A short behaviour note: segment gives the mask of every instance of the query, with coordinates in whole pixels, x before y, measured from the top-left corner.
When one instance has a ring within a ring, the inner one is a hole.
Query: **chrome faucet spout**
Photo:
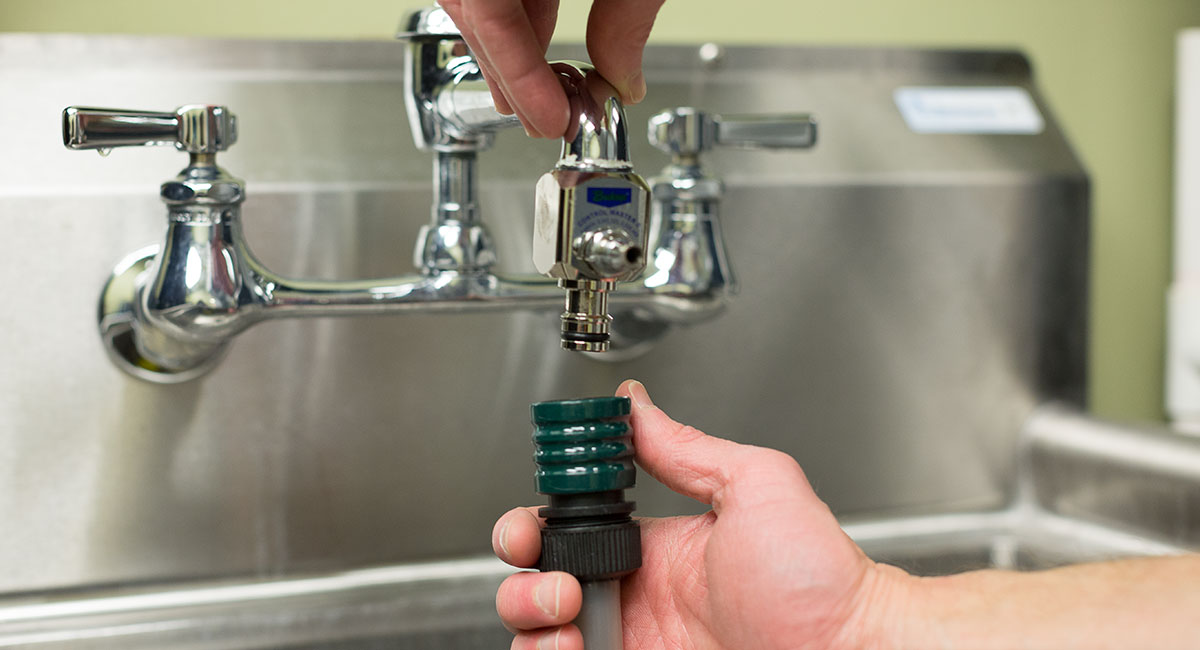
[[[568,128],[564,135],[559,165],[563,166],[632,169],[629,155],[627,130],[623,108],[619,95],[610,83],[597,73],[590,64],[574,61],[557,61],[550,64],[557,76],[568,98],[569,110]]]

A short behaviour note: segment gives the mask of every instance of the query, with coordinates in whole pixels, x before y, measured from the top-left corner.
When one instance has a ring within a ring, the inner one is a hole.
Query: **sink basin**
[[[191,650],[229,648],[441,649],[450,650],[505,647],[510,638],[494,612],[494,590],[513,569],[490,556],[410,564],[300,578],[125,588],[115,591],[41,595],[0,609],[0,647],[63,648],[178,648]],[[1200,441],[1167,431],[1130,429],[1095,421],[1068,410],[1048,407],[1036,414],[1025,427],[1015,498],[1007,509],[983,512],[956,512],[846,521],[845,530],[875,559],[921,575],[942,575],[983,568],[1029,570],[1129,556],[1180,553],[1196,545],[1200,497]],[[1109,494],[1111,486],[1119,486],[1121,498],[1095,498]]]
[[[1025,571],[1046,569],[1064,565],[1113,559],[1121,557],[1177,553],[1183,551],[1179,547],[1123,531],[1042,512],[1015,508],[1011,510],[991,513],[964,513],[907,519],[870,521],[847,525],[846,530],[874,560],[900,567],[911,573],[925,576],[944,575],[989,568]]]
[[[192,584],[46,597],[0,609],[0,647],[71,648],[396,648],[503,648],[511,638],[494,612],[494,590],[512,569],[494,558],[470,558],[457,560],[386,567],[286,580]]]
[[[499,584],[513,569],[492,558],[479,557],[452,561],[396,566],[308,578],[235,584],[208,584],[48,598],[0,611],[0,647],[65,648],[178,648],[192,650],[224,648],[418,649],[467,650],[506,647],[511,638],[494,613],[494,594]],[[992,513],[966,513],[848,523],[846,529],[872,557],[922,575],[941,575],[982,568],[1041,569],[1065,564],[1130,555],[1177,552],[1179,548],[1124,532],[1048,514],[1012,510]]]

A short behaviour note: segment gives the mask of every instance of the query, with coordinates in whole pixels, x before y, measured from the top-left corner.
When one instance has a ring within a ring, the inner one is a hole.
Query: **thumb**
[[[613,85],[626,103],[636,103],[642,100],[647,92],[642,69],[643,51],[663,0],[595,0],[589,15],[586,40],[589,55],[600,74]]]
[[[674,491],[712,506],[718,515],[723,507],[739,498],[742,502],[754,500],[765,494],[778,494],[777,489],[799,494],[808,491],[807,481],[795,460],[785,453],[770,449],[741,444],[708,435],[692,427],[675,421],[652,403],[644,386],[636,380],[627,380],[617,389],[617,395],[631,398],[631,421],[637,463],[650,475]]]

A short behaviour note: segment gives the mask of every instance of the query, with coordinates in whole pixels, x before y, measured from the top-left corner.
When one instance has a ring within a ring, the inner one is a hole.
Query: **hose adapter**
[[[631,516],[636,504],[625,499],[624,490],[635,486],[636,472],[632,461],[634,452],[629,421],[631,406],[628,397],[600,397],[537,403],[532,405],[536,492],[549,496],[549,505],[538,510],[547,523],[542,530],[542,553],[538,568],[543,571],[565,571],[577,577],[581,582],[613,580],[629,574],[641,566],[640,530]]]

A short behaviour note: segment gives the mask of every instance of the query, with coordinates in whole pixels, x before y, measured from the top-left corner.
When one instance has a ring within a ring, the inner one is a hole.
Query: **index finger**
[[[587,25],[587,48],[595,68],[618,90],[624,102],[637,103],[645,97],[646,87],[642,69],[643,52],[663,0],[597,0],[592,6]]]
[[[508,102],[517,113],[528,121],[527,125],[537,134],[547,137],[560,137],[566,131],[569,111],[564,91],[545,59],[544,36],[539,34],[534,21],[545,30],[546,17],[543,13],[556,11],[555,3],[523,2],[519,0],[477,0],[463,3],[462,8],[483,57],[494,72]],[[531,18],[530,11],[538,14]]]

